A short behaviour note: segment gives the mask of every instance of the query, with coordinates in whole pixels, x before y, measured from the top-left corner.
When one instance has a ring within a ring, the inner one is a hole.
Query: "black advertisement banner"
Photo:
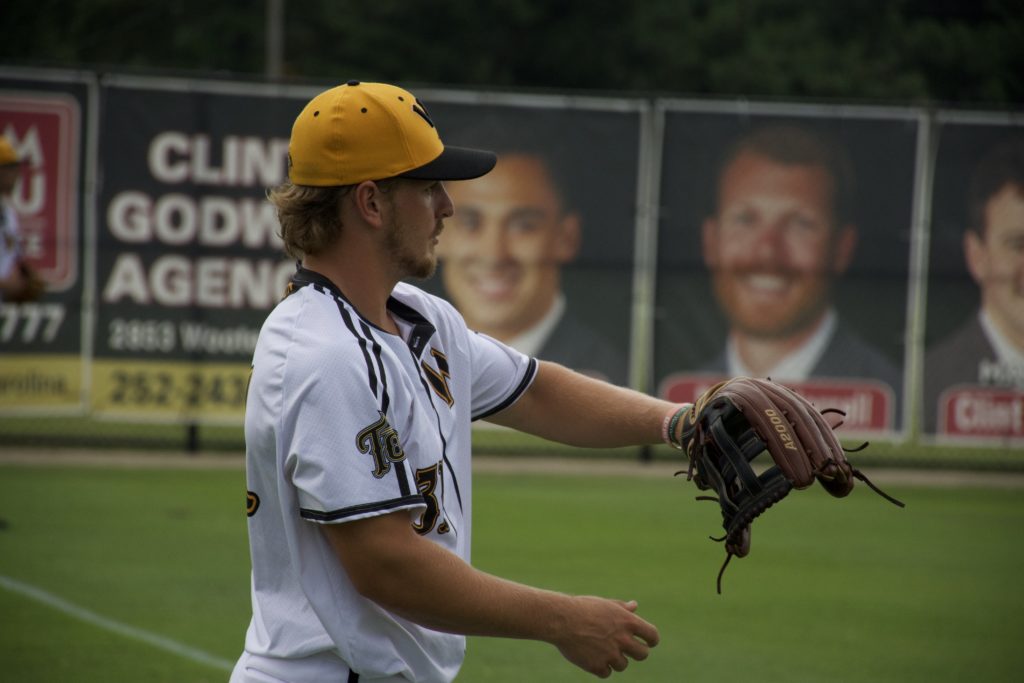
[[[95,413],[159,416],[193,420],[237,419],[241,416],[251,356],[262,320],[281,297],[295,265],[283,257],[274,209],[265,199],[266,190],[286,179],[288,138],[292,122],[306,98],[147,89],[109,85],[103,88],[104,113],[100,130],[100,158],[118,160],[105,166],[102,187],[98,195],[97,278],[97,318],[95,326],[92,405]]]
[[[655,357],[655,374],[661,396],[685,402],[728,375],[768,377],[795,387],[820,406],[845,411],[844,433],[891,433],[903,429],[903,379],[907,355],[907,309],[918,118],[910,114],[860,113],[843,110],[774,107],[761,112],[756,106],[709,106],[666,110],[661,180]]]
[[[14,252],[19,252],[45,283],[45,290],[37,300],[18,303],[0,301],[0,411],[18,413],[44,410],[83,411],[83,375],[86,371],[82,339],[85,256],[83,236],[86,192],[86,139],[92,93],[88,83],[73,78],[60,81],[0,78],[0,133],[12,147],[21,163],[13,190],[0,201],[12,210],[18,227],[4,225],[3,243],[0,247],[0,267],[10,268]]]
[[[845,412],[841,435],[1001,446],[1024,444],[1024,122],[1018,114],[823,104],[713,101],[414,89],[446,144],[495,150],[500,158],[494,170],[479,180],[445,183],[456,210],[438,239],[438,274],[418,285],[454,303],[470,326],[527,353],[621,385],[640,385],[671,401],[689,401],[726,376],[766,376],[798,389],[819,406]],[[240,423],[252,354],[262,321],[281,297],[295,266],[282,252],[277,216],[265,193],[287,177],[288,142],[293,119],[312,96],[334,84],[303,87],[0,68],[0,130],[21,160],[12,189],[4,191],[0,272],[20,253],[46,283],[36,301],[0,301],[0,415],[80,413],[141,421]]]
[[[924,432],[943,441],[1000,442],[1024,439],[1024,125],[1012,125],[1006,119],[950,116],[937,127],[937,153],[934,180],[922,405]]]
[[[507,343],[523,352],[624,386],[628,381],[635,224],[640,151],[640,107],[610,109],[564,104],[554,99],[529,106],[511,104],[456,104],[427,100],[445,144],[491,149],[499,155],[497,167],[479,180],[445,183],[456,209],[439,241],[439,274],[424,286],[454,303],[471,327]]]

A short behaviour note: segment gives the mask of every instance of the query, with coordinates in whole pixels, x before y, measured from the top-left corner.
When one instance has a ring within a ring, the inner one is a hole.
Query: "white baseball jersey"
[[[309,670],[311,680],[364,680],[397,675],[419,683],[451,682],[462,665],[465,637],[433,631],[391,614],[357,593],[318,525],[347,522],[406,509],[417,532],[469,561],[471,526],[471,421],[510,406],[528,387],[536,374],[536,361],[488,337],[470,331],[452,305],[404,282],[395,287],[387,307],[403,334],[394,336],[365,321],[330,280],[301,267],[291,283],[295,290],[272,310],[258,337],[247,401],[245,425],[253,616],[246,635],[245,652],[280,663],[278,671],[294,672],[290,683],[301,683]]]
[[[0,197],[0,278],[6,278],[11,274],[21,256],[21,238],[18,217],[13,208]],[[2,301],[2,294],[0,294],[0,301]]]

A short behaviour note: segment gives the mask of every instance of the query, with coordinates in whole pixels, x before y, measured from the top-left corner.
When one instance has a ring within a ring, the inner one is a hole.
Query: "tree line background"
[[[458,86],[664,94],[830,99],[909,104],[957,104],[1009,108],[1024,102],[1024,6],[1017,0],[562,0],[168,0],[6,0],[0,9],[0,64],[263,79],[267,71],[268,8],[278,4],[281,53],[279,79],[290,82],[357,79]]]

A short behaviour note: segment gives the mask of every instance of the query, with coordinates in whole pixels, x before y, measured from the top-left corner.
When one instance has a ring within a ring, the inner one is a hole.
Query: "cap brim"
[[[496,163],[497,157],[493,152],[468,148],[446,146],[440,155],[429,163],[402,174],[398,177],[426,180],[466,180],[482,176],[492,170]]]

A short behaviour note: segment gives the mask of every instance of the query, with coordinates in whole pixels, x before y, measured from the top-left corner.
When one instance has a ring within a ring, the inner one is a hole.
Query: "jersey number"
[[[441,475],[442,462],[438,462],[435,466],[418,469],[415,476],[418,490],[425,500],[426,508],[423,513],[421,519],[413,524],[414,530],[421,535],[425,535],[431,532],[437,524],[437,534],[444,534],[451,531],[447,521],[442,520],[439,526],[438,521],[441,515],[441,508],[436,493],[437,485]]]

